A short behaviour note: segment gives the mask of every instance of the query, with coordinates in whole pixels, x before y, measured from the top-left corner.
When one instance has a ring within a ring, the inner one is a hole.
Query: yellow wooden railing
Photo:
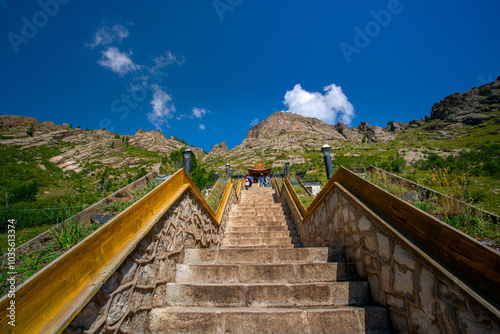
[[[306,217],[307,211],[303,206],[296,193],[291,183],[288,178],[285,178],[284,185],[289,192],[300,213],[303,218]]]
[[[215,214],[185,171],[181,169],[154,190],[100,228],[77,245],[19,286],[12,299],[7,295],[0,300],[0,333],[60,333],[92,298],[106,281],[140,242],[149,231],[177,200],[188,190],[199,201],[215,224],[220,224],[231,192],[232,182],[228,183],[221,205]],[[10,311],[6,309],[15,302],[15,327],[8,324]]]

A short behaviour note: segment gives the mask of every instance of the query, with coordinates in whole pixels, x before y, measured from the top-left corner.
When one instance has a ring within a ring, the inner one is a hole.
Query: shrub
[[[145,168],[143,167],[142,167],[137,171],[135,179],[139,179],[144,176],[147,175],[147,172]]]
[[[33,137],[35,130],[34,131],[34,126],[32,123],[29,128],[26,130],[26,134],[31,137],[32,135]]]
[[[399,173],[403,172],[406,164],[406,162],[404,158],[396,158],[398,159],[394,159],[391,163],[391,166],[393,171]]]
[[[22,185],[18,187],[13,190],[13,195],[11,199],[11,203],[19,202],[24,201],[32,202],[36,200],[36,196],[38,192],[39,188],[37,181],[34,181],[30,183],[25,183]]]

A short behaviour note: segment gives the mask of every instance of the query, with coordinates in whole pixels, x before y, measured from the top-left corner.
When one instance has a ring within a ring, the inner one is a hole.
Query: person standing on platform
[[[259,184],[261,188],[264,184],[264,176],[262,172],[259,177]]]

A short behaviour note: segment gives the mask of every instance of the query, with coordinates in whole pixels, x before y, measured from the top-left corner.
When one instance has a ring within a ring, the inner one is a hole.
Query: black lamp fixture
[[[325,143],[321,149],[322,154],[324,158],[325,168],[326,168],[327,178],[330,179],[333,175],[333,169],[331,157],[330,152],[332,148],[332,147]]]
[[[184,168],[187,174],[190,175],[191,167],[191,161],[193,153],[192,152],[190,148],[188,148],[183,152],[184,160]]]
[[[227,176],[230,172],[230,164],[228,163],[224,166],[226,166],[226,174]]]
[[[285,177],[288,177],[289,175],[289,165],[290,165],[289,161],[286,161],[285,164]]]

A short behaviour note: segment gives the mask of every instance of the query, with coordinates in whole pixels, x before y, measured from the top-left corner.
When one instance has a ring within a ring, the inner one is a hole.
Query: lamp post
[[[184,168],[187,174],[190,175],[191,169],[191,164],[192,152],[189,148],[185,150],[183,154],[184,158]]]
[[[287,160],[285,163],[285,177],[288,177],[289,175],[289,166],[290,164]]]
[[[322,154],[324,158],[325,168],[326,168],[327,178],[329,179],[332,177],[333,173],[333,169],[331,157],[330,152],[332,148],[328,144],[324,144],[322,148],[321,149]]]
[[[224,166],[226,166],[226,175],[229,175],[230,171],[230,164],[228,163]]]

